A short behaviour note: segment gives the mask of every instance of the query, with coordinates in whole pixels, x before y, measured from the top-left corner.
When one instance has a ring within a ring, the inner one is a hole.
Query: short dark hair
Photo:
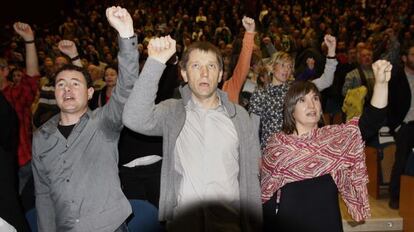
[[[414,42],[409,42],[407,45],[400,50],[400,54],[401,58],[403,56],[407,56],[409,52],[410,49],[414,47]]]
[[[298,133],[296,126],[296,121],[293,115],[296,105],[299,99],[307,94],[311,92],[315,93],[320,99],[321,95],[315,84],[309,81],[295,81],[290,87],[286,95],[284,100],[283,111],[283,118],[282,131],[287,134],[291,134],[295,132]],[[322,116],[319,125],[323,125]]]
[[[191,44],[183,54],[181,60],[179,64],[181,69],[183,70],[187,70],[187,65],[189,58],[190,53],[195,50],[200,50],[204,52],[213,52],[216,56],[219,66],[219,71],[223,70],[223,58],[220,50],[215,46],[209,42],[203,41],[199,41]]]
[[[118,74],[118,66],[117,66],[113,64],[108,64],[106,67],[105,65],[104,72],[108,69],[112,69],[116,71]]]
[[[54,76],[54,80],[56,80],[56,78],[61,72],[66,71],[76,71],[81,73],[85,79],[85,80],[87,84],[87,88],[93,87],[93,82],[91,77],[89,73],[85,68],[81,67],[71,64],[66,64],[56,72]]]

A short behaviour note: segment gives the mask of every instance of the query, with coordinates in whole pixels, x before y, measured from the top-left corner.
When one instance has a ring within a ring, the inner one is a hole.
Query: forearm
[[[35,44],[34,42],[30,43],[26,43],[25,45],[26,53],[26,71],[27,75],[31,76],[35,76],[40,75],[39,68],[38,59]]]
[[[324,72],[320,78],[314,80],[313,82],[317,87],[319,91],[321,91],[327,88],[332,85],[334,77],[335,70],[338,63],[336,59],[326,59],[326,62]]]
[[[227,92],[229,97],[229,100],[235,103],[238,103],[238,98],[242,87],[247,77],[250,67],[250,63],[253,50],[254,41],[254,37],[255,33],[246,32],[244,36],[242,49],[240,54],[238,60],[237,64],[233,72],[233,76],[223,84],[223,90]]]
[[[118,37],[119,48],[118,59],[118,76],[117,83],[113,91],[111,96],[111,100],[104,107],[104,112],[105,118],[108,118],[107,122],[112,124],[112,128],[116,129],[122,127],[122,113],[125,104],[130,94],[133,87],[134,83],[138,78],[138,61],[139,55],[137,49],[137,36],[129,39],[125,39]]]
[[[375,83],[373,90],[373,94],[371,100],[371,105],[377,108],[381,108],[379,109],[386,107],[388,102],[388,83]]]
[[[123,114],[123,124],[134,131],[149,135],[161,135],[161,130],[158,123],[160,115],[155,104],[156,95],[158,88],[158,84],[166,65],[150,57],[149,56],[143,68],[139,79],[136,81],[131,94],[126,103]]]

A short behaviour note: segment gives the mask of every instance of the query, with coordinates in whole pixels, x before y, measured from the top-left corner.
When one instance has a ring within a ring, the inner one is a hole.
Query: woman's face
[[[322,114],[320,96],[311,91],[304,96],[299,98],[295,106],[293,113],[293,117],[295,120],[297,130],[299,134],[302,134],[308,132],[313,129],[317,127]]]
[[[293,66],[292,62],[286,60],[286,61],[277,62],[273,67],[273,81],[272,79],[273,84],[277,84],[276,85],[285,83],[288,80],[292,73]]]
[[[111,68],[109,68],[105,70],[105,81],[108,86],[111,87],[115,86],[116,84],[117,79],[118,75],[117,71]]]
[[[23,75],[22,71],[18,70],[15,70],[12,74],[12,79],[14,83],[15,84],[19,84],[21,82]]]

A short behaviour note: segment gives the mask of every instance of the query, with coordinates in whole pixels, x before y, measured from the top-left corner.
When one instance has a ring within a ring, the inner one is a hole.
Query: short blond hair
[[[292,65],[291,75],[287,78],[291,79],[293,78],[294,66],[295,66],[294,61],[290,54],[289,54],[285,52],[281,51],[273,54],[269,61],[268,61],[266,66],[268,67],[269,71],[273,72],[274,68],[276,64],[291,63]]]
[[[277,64],[281,64],[286,62],[290,62],[294,67],[294,61],[292,57],[288,53],[281,51],[279,52],[275,52],[271,57],[268,63],[268,65],[272,67],[272,68]]]

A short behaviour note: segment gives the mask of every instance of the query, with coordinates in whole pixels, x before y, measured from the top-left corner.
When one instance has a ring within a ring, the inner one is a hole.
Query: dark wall
[[[36,1],[30,0],[6,0],[3,4],[2,12],[0,15],[0,54],[3,54],[4,49],[10,44],[10,40],[14,33],[12,27],[11,27],[14,22],[19,21],[27,23],[33,27],[34,23],[41,28],[56,28],[64,19],[61,15],[61,11],[67,12],[72,10],[76,0],[40,0]],[[78,0],[82,2],[84,0]]]
[[[58,19],[60,10],[70,10],[71,6],[74,4],[74,0],[40,0],[36,1],[28,0],[6,0],[3,4],[2,12],[0,15],[0,23],[3,25],[12,23],[16,21],[22,21],[27,22],[31,24],[35,23],[40,25],[47,24]]]

